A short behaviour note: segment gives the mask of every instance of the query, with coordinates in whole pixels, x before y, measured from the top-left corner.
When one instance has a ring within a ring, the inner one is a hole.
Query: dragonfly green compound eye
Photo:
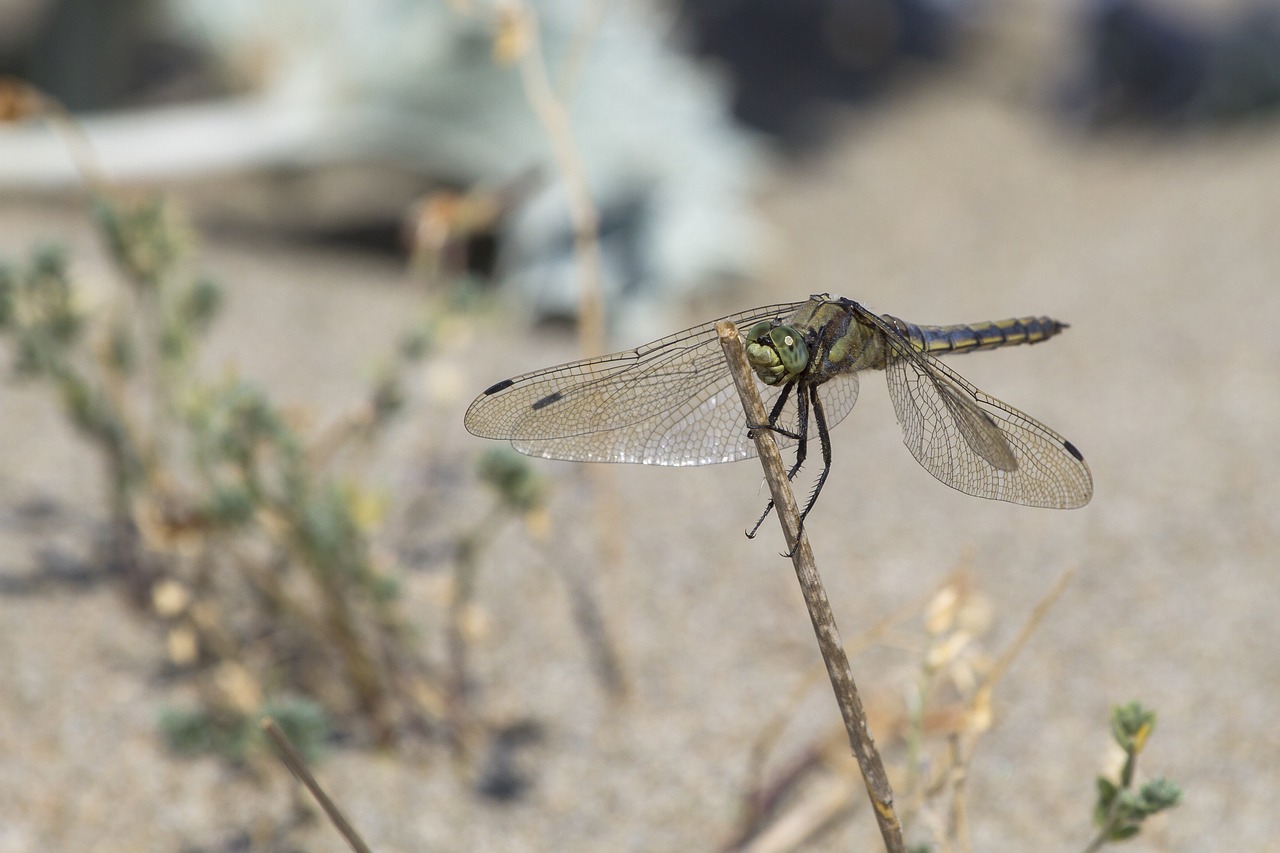
[[[778,385],[799,375],[806,368],[809,358],[808,348],[803,338],[795,328],[762,321],[751,328],[746,337],[746,351],[749,362],[761,380],[770,385]]]
[[[770,331],[769,337],[783,366],[789,375],[798,375],[803,372],[808,364],[809,358],[808,348],[803,338],[794,328],[787,326],[777,326]]]
[[[760,322],[751,327],[745,337],[747,344],[759,344],[768,337],[771,330],[776,327],[770,322]]]

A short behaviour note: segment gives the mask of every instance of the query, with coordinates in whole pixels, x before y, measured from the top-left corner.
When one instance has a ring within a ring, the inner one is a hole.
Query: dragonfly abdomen
[[[983,350],[1020,344],[1032,344],[1047,340],[1069,326],[1048,316],[1014,318],[969,324],[957,324],[940,326],[911,324],[894,317],[886,317],[903,336],[907,338],[915,349],[932,354]]]

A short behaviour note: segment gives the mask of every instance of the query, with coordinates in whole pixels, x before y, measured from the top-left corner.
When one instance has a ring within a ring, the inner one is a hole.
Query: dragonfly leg
[[[807,516],[815,504],[828,476],[832,462],[832,453],[828,426],[824,410],[817,389],[817,385],[807,387],[804,392],[811,398],[814,422],[817,427],[823,460],[823,467],[813,488],[806,504],[799,516],[799,524],[796,535],[796,543],[785,556],[790,557],[794,555]]]
[[[814,486],[808,501],[800,516],[801,526],[816,502],[818,496],[824,485],[830,470],[832,462],[832,452],[828,426],[824,409],[817,391],[817,386],[810,386],[807,390],[811,397],[814,419],[818,432],[823,460],[823,467]]]
[[[803,389],[797,389],[797,417],[799,432],[793,436],[784,432],[780,433],[797,440],[796,457],[795,462],[787,474],[788,481],[792,481],[806,459],[809,415],[808,397]]]
[[[753,425],[749,424],[748,437],[754,438],[754,431],[758,429],[766,429],[792,439],[800,439],[799,435],[776,425],[789,396],[797,384],[793,381],[784,386],[783,390],[774,404],[769,413],[765,424]],[[797,391],[797,399],[803,405],[802,393]]]
[[[788,482],[792,481],[802,466],[807,456],[807,445],[809,414],[809,396],[805,389],[796,389],[797,407],[797,419],[798,433],[793,433],[768,424],[767,428],[797,441],[796,460],[787,473]],[[754,538],[763,522],[775,506],[774,500],[770,499],[761,515],[746,535],[750,538]],[[794,382],[785,389],[769,416],[771,424],[779,417],[786,396]]]

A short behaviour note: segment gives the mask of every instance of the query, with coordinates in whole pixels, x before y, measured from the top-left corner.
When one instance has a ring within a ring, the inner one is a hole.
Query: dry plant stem
[[[1074,577],[1074,568],[1065,569],[1050,590],[1036,605],[1016,637],[998,658],[977,689],[971,706],[989,705],[991,696],[997,684],[1004,676],[1015,659]],[[967,782],[971,763],[981,731],[972,731],[956,749],[957,756],[952,777],[952,806],[950,820],[951,836],[956,839],[962,850],[968,850]]]
[[[1016,637],[1000,656],[984,679],[980,689],[988,691],[993,690],[996,684],[1006,673],[1012,663],[1071,581],[1075,572],[1075,568],[1069,568],[1063,571],[1050,590],[1036,605]]]
[[[578,18],[567,50],[556,76],[558,90],[563,100],[572,100],[572,96],[580,79],[585,62],[600,26],[608,5],[608,0],[587,0]]]
[[[40,104],[43,115],[51,128],[62,136],[76,168],[85,184],[96,194],[105,194],[110,188],[110,184],[105,174],[99,166],[90,141],[81,126],[61,102],[54,97],[24,83]]]
[[[823,733],[813,738],[797,756],[765,778],[764,766],[801,698],[813,688],[821,670],[817,665],[796,684],[784,705],[765,726],[752,747],[747,766],[745,793],[736,839],[751,839],[739,852],[756,851],[758,841],[773,834],[767,824],[787,821],[792,827],[800,825],[792,819],[792,814],[821,815],[809,802],[811,798],[821,800],[825,793],[806,793],[797,803],[793,795],[812,770],[830,761],[827,745],[834,733]],[[958,573],[953,573],[923,595],[859,633],[845,643],[846,654],[851,657],[875,642],[879,642],[899,625],[922,611],[946,587],[956,583]],[[963,786],[961,778],[966,771],[964,746],[978,736],[955,734],[948,736],[948,758],[923,793],[924,802]],[[940,853],[952,850],[952,839],[967,838],[962,802],[957,803],[952,813],[952,824],[959,822],[959,829],[935,830],[934,835]],[[909,823],[910,815],[899,787],[897,807],[903,820]],[[779,817],[776,812],[780,802],[790,797],[785,816]],[[738,850],[742,842],[733,841],[726,848]],[[956,797],[963,799],[963,790],[955,790]],[[926,810],[921,816],[927,820],[930,815]],[[820,826],[814,822],[809,825],[816,830]]]
[[[591,195],[589,183],[575,139],[568,111],[549,79],[541,46],[538,20],[533,8],[526,2],[517,7],[528,42],[519,60],[520,75],[526,98],[545,132],[565,191],[574,235],[574,250],[581,288],[579,314],[581,348],[584,356],[590,357],[605,352],[603,289],[603,268],[598,238],[599,216]],[[618,500],[612,473],[607,466],[593,466],[589,473],[597,493],[596,514],[601,551],[600,562],[607,567],[620,566],[622,561],[622,538]],[[618,678],[606,681],[615,697],[623,698],[629,691],[623,668],[617,667]],[[615,664],[623,659],[615,647],[607,655]],[[594,32],[594,24],[587,22],[583,39]],[[586,51],[587,46],[579,42],[574,52]],[[620,573],[605,571],[602,576],[609,577]]]
[[[259,725],[272,741],[282,761],[294,775],[308,790],[324,811],[334,826],[347,842],[350,847],[358,853],[371,853],[370,849],[358,833],[348,822],[311,773],[303,759],[274,720],[270,717],[264,717]]]
[[[766,723],[751,749],[747,764],[743,817],[740,823],[744,838],[751,836],[779,801],[790,793],[807,770],[822,760],[823,745],[829,738],[825,733],[813,739],[798,759],[766,781],[764,773],[765,763],[775,749],[789,720],[802,699],[815,685],[821,674],[821,668],[816,665],[794,685],[782,708]],[[924,609],[943,587],[954,582],[953,575],[905,606],[858,633],[844,644],[847,657],[855,656],[875,643],[879,642],[896,627]]]
[[[549,81],[541,48],[537,16],[528,4],[522,4],[519,8],[526,31],[527,45],[519,61],[520,75],[527,100],[546,133],[566,194],[570,217],[574,232],[574,247],[581,279],[580,323],[585,357],[596,355],[604,351],[603,306],[603,270],[598,241],[598,214],[590,194],[589,185],[573,133],[568,112]]]
[[[797,507],[774,436],[769,430],[759,429],[754,432],[756,446],[813,625],[850,741],[867,789],[886,848],[891,853],[906,853],[900,823],[894,808],[893,794],[887,775],[871,734],[865,714],[824,588],[817,570],[807,536],[800,528]],[[722,321],[716,324],[720,341],[744,407],[747,423],[764,424],[768,420],[738,332],[733,323]]]
[[[807,671],[792,689],[785,704],[763,728],[751,750],[747,771],[748,789],[761,790],[765,762],[776,746],[790,717],[803,698],[814,686],[820,677],[821,671],[816,665]],[[922,610],[938,593],[941,588],[952,582],[953,578],[949,577],[936,587],[878,622],[860,632],[844,644],[846,656],[856,656],[863,650],[880,641],[897,626]]]
[[[758,835],[739,847],[733,848],[734,853],[789,853],[812,841],[817,833],[847,813],[856,794],[856,786],[851,777],[842,777],[825,781],[815,792],[808,795],[804,801]]]

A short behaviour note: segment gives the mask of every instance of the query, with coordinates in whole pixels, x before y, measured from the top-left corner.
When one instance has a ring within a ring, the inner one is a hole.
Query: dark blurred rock
[[[485,797],[498,802],[513,802],[523,797],[533,784],[535,773],[531,765],[532,761],[525,754],[528,748],[541,742],[544,736],[542,726],[534,720],[522,720],[496,730],[490,741],[476,781],[476,790]]]
[[[1069,113],[1090,127],[1138,124],[1172,126],[1215,123],[1274,110],[1280,103],[1280,12],[1272,8],[1249,11],[1220,29],[1178,16],[1147,0],[1097,0],[1084,22],[1084,58],[1081,69],[1066,88],[1064,101]]]
[[[170,102],[186,98],[222,93],[206,66],[210,59],[191,45],[179,42],[166,31],[163,3],[158,0],[41,0],[32,4],[17,33],[6,33],[0,43],[0,72],[21,77],[53,96],[72,111],[93,111]]]
[[[733,114],[743,123],[776,137],[785,147],[798,150],[821,141],[823,113],[833,104],[858,102],[881,93],[893,77],[914,60],[940,60],[950,54],[959,7],[965,4],[920,0],[682,0],[681,19],[688,32],[692,50],[699,56],[724,64],[734,86]]]

